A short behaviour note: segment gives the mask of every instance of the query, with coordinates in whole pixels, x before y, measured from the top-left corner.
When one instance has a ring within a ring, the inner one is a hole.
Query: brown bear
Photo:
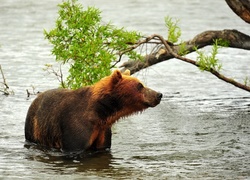
[[[94,85],[80,88],[76,90],[58,89],[49,90],[42,93],[33,101],[28,111],[25,124],[25,137],[27,141],[39,144],[46,147],[59,149],[64,152],[74,152],[90,150],[103,150],[111,147],[111,127],[119,118],[128,116],[134,113],[142,111],[149,107],[153,107],[159,104],[162,98],[162,94],[146,87],[136,78],[131,76],[128,70],[122,74],[119,70],[115,70],[111,75],[102,79]]]

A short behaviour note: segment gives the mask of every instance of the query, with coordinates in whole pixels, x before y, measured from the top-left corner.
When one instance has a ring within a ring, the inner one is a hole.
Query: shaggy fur
[[[120,71],[116,70],[111,75],[104,78],[92,86],[84,87],[77,90],[57,89],[49,90],[42,93],[33,101],[28,111],[25,124],[25,136],[26,140],[32,142],[43,145],[48,147],[60,149],[67,152],[90,150],[100,150],[112,147],[111,146],[111,127],[119,118],[124,117],[143,110],[149,107],[153,107],[160,103],[162,94],[143,86],[139,80],[131,76],[128,70],[122,75]]]

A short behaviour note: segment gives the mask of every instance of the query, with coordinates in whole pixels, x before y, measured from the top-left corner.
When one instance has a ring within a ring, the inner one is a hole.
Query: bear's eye
[[[138,83],[137,88],[140,92],[144,87],[142,83]]]

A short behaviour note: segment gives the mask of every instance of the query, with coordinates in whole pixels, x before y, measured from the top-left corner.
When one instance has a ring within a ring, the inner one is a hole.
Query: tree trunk
[[[250,23],[250,0],[226,0],[226,1],[228,5],[239,17],[245,21],[245,22]]]

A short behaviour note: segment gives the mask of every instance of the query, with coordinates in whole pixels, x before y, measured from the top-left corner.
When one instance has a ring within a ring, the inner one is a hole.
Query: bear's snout
[[[154,107],[159,104],[163,96],[163,94],[158,92],[157,92],[155,100],[152,107]]]
[[[145,88],[144,94],[145,100],[144,104],[148,107],[153,107],[157,106],[160,102],[163,96],[163,94],[155,91],[149,88]]]
[[[158,92],[157,95],[157,99],[160,103],[162,96],[163,98],[163,94]]]

